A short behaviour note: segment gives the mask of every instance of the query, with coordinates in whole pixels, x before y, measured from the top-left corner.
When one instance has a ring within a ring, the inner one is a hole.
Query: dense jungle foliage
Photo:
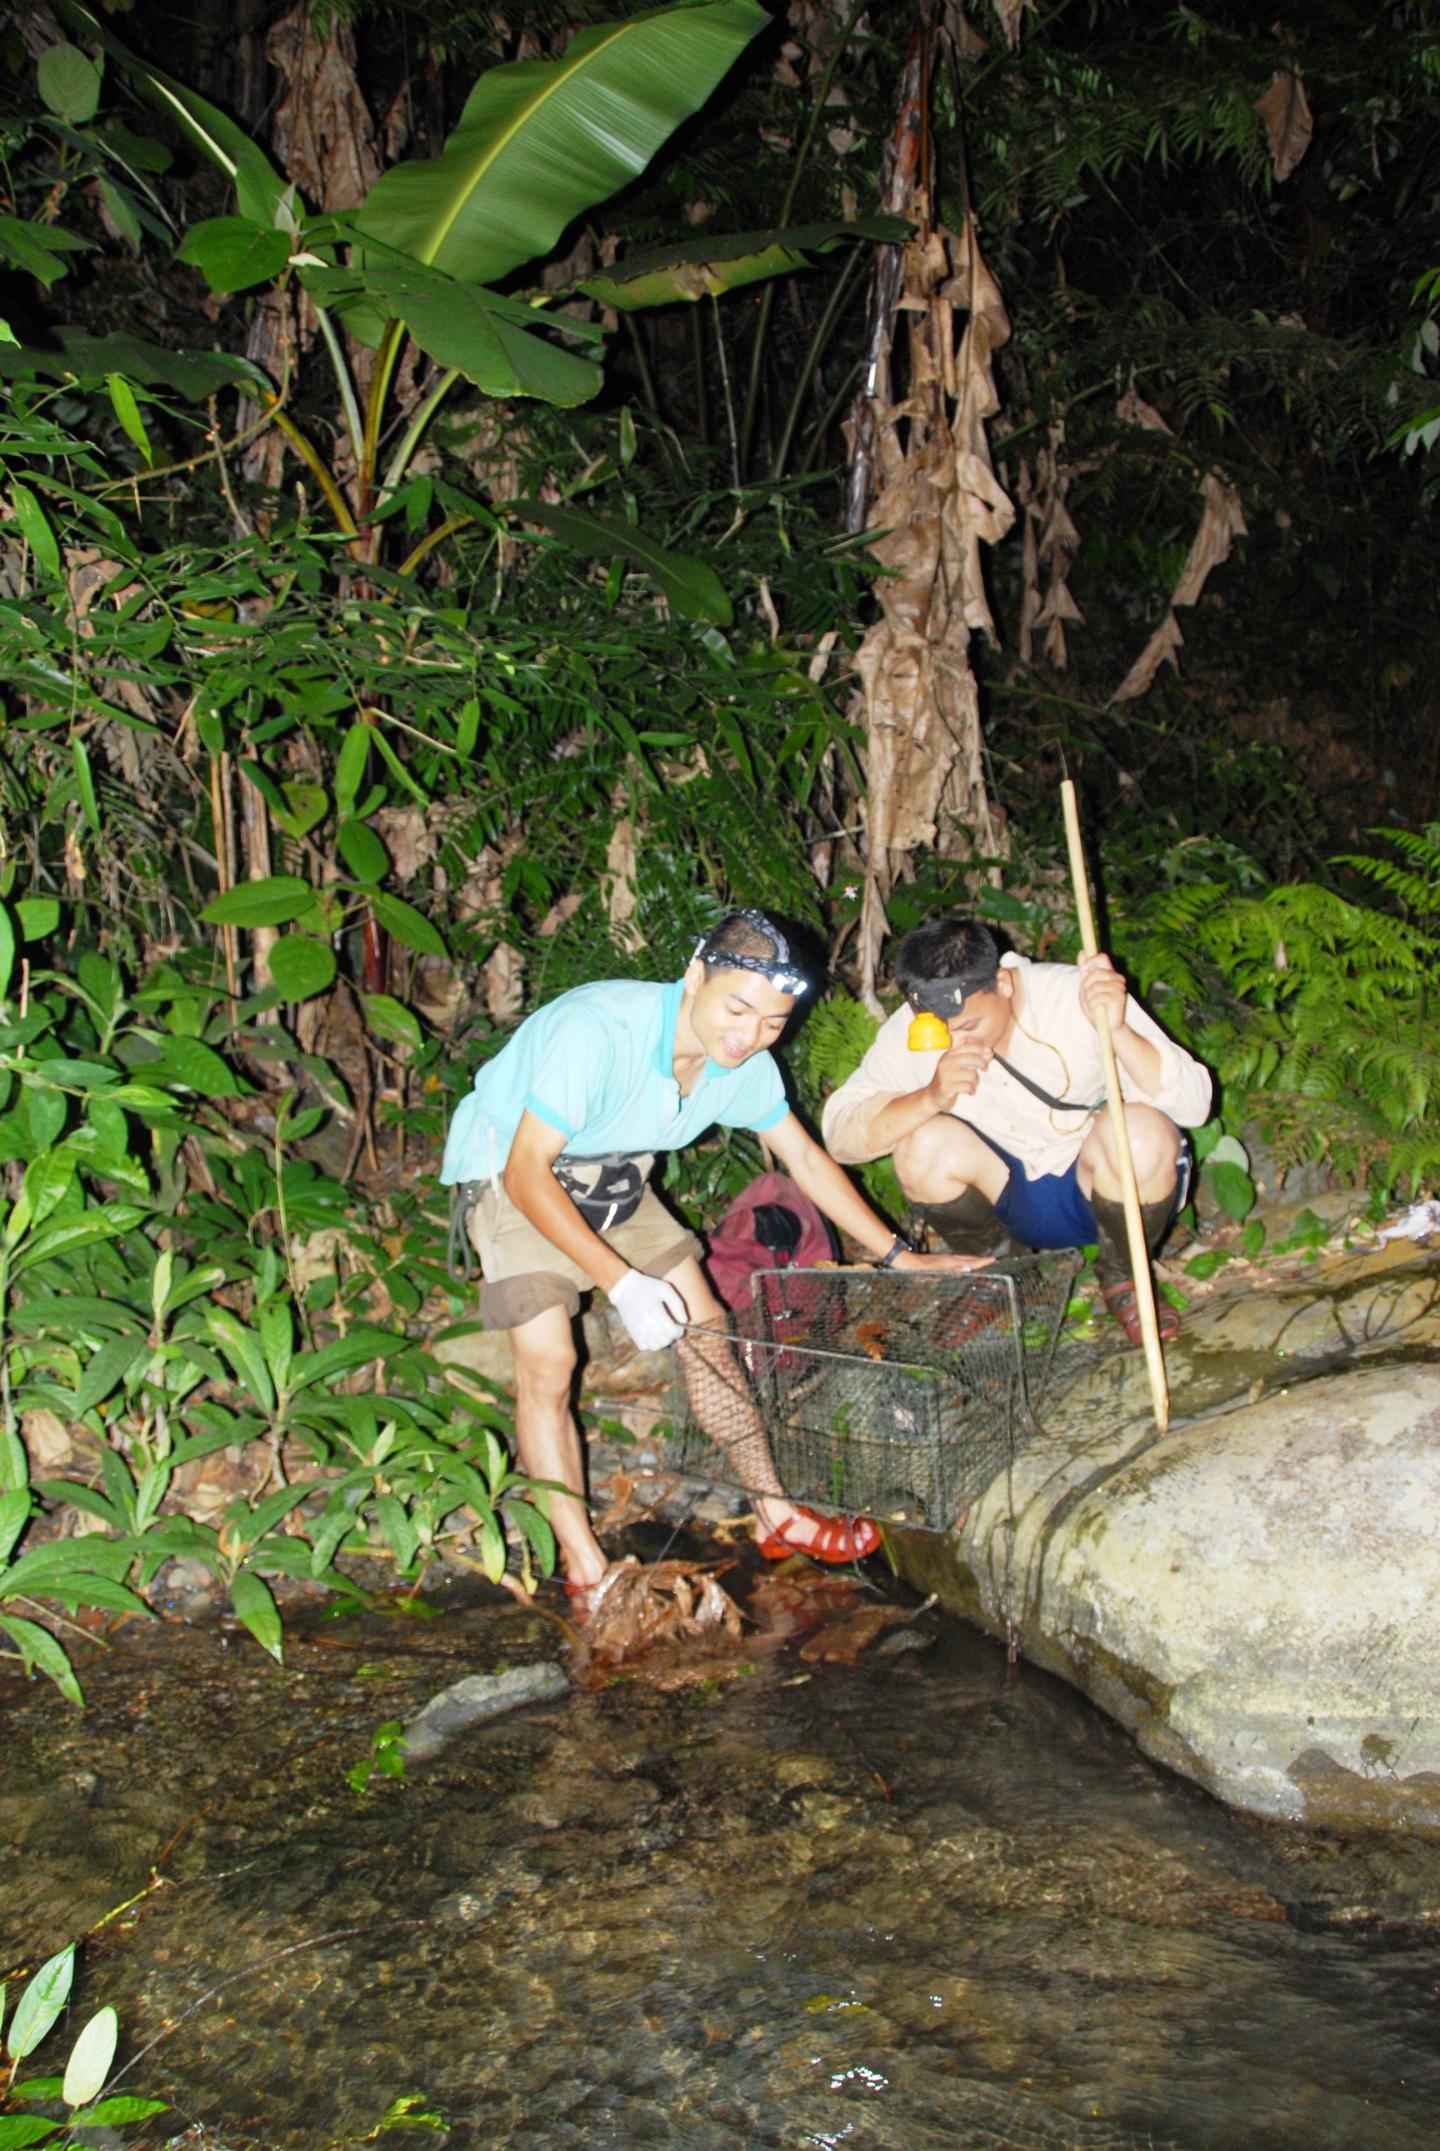
[[[938,906],[981,908],[1034,954],[1071,952],[1055,781],[1078,775],[1117,957],[1224,1086],[1210,1154],[1244,1165],[1236,1137],[1405,1193],[1433,1183],[1431,992],[1440,946],[1440,808],[1431,591],[1440,32],[1430,0],[1366,9],[1324,0],[1289,22],[1256,5],[913,8],[721,0],[611,19],[600,7],[256,4],[12,6],[3,33],[0,813],[0,1627],[21,1657],[79,1693],[41,1605],[138,1611],[168,1562],[204,1563],[265,1647],[281,1650],[277,1577],[352,1590],[358,1553],[416,1580],[438,1552],[498,1574],[550,1560],[549,1529],[507,1463],[504,1401],[459,1388],[432,1350],[469,1312],[445,1273],[437,1154],[449,1107],[525,1009],[589,977],[668,974],[732,899],[796,918],[827,951],[836,987],[789,1049],[803,1106],[854,1065],[875,1018],[852,994],[872,773],[852,662],[886,592],[872,528],[846,526],[847,469],[879,275],[908,231],[884,191],[904,69],[919,40],[935,222],[979,231],[1009,317],[987,447],[1018,518],[985,556],[995,635],[973,639],[983,781],[1009,849],[984,855],[953,813],[909,853],[885,905],[895,935]],[[671,1196],[703,1222],[755,1166],[745,1143],[717,1142],[671,1164]]]

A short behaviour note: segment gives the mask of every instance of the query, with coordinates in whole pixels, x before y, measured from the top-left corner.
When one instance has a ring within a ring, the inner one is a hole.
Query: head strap
[[[995,976],[983,980],[954,975],[912,984],[907,996],[912,1007],[935,1015],[947,1021],[959,1014],[967,997],[975,993],[991,990],[995,983]]]
[[[787,937],[758,909],[741,909],[730,915],[734,919],[741,920],[771,941],[773,952],[770,958],[738,953],[714,945],[715,935],[703,936],[696,946],[693,959],[720,969],[740,969],[761,976],[779,991],[796,997],[809,989],[810,981],[793,963]]]

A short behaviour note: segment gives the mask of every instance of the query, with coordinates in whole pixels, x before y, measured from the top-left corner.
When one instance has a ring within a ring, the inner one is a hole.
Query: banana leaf
[[[910,221],[890,214],[877,214],[848,223],[806,226],[720,236],[635,253],[608,270],[580,280],[574,289],[602,304],[625,312],[679,301],[690,302],[811,266],[810,255],[826,253],[851,241],[901,243],[910,235]]]
[[[493,284],[527,261],[547,253],[574,218],[613,195],[642,172],[677,127],[701,107],[769,17],[753,0],[708,0],[706,4],[658,10],[580,32],[559,60],[532,60],[496,67],[480,77],[444,150],[433,159],[399,165],[376,180],[355,220],[367,233],[467,284]]]
[[[130,51],[81,0],[58,0],[58,11],[64,20],[83,29],[87,38],[98,43],[133,80],[152,103],[178,123],[192,143],[234,181],[241,214],[268,225],[285,220],[276,213],[291,190],[262,153],[238,125],[204,99]]]
[[[441,367],[456,369],[486,393],[497,396],[529,396],[570,408],[595,396],[603,379],[598,365],[562,349],[536,331],[548,328],[580,342],[598,343],[602,332],[593,324],[545,312],[488,289],[461,284],[449,276],[387,249],[382,258],[370,249],[364,262],[348,269],[318,268],[303,271],[305,289],[349,324],[355,311],[401,320],[419,347]]]
[[[72,380],[85,387],[99,387],[113,374],[148,387],[167,388],[188,399],[197,400],[239,380],[267,387],[263,373],[245,359],[220,352],[169,350],[120,331],[100,338],[59,326],[48,345],[0,346],[0,378]]]

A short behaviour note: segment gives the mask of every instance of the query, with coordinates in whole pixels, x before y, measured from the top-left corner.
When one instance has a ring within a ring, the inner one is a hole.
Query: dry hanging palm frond
[[[876,969],[887,926],[886,900],[913,849],[933,846],[958,857],[971,845],[993,859],[1006,849],[1002,823],[988,798],[983,774],[977,689],[968,654],[973,631],[995,638],[980,565],[980,548],[1006,534],[1015,511],[992,466],[985,424],[998,408],[992,357],[1011,332],[999,289],[982,256],[974,213],[955,234],[933,220],[928,116],[930,33],[922,30],[912,41],[885,188],[886,207],[910,217],[916,229],[906,247],[883,249],[874,285],[866,383],[846,428],[852,455],[846,509],[850,528],[877,527],[873,551],[888,572],[875,591],[882,615],[857,652],[866,727],[866,864],[859,953],[861,997],[877,1008]],[[896,399],[892,381],[892,340],[900,317],[906,322],[908,377],[904,397]],[[957,350],[954,317],[967,317]]]
[[[1229,558],[1235,538],[1248,534],[1237,489],[1211,470],[1201,481],[1202,515],[1184,567],[1172,593],[1168,612],[1109,701],[1113,705],[1137,698],[1149,688],[1161,664],[1167,662],[1178,672],[1177,652],[1184,642],[1174,608],[1196,604],[1211,572]]]

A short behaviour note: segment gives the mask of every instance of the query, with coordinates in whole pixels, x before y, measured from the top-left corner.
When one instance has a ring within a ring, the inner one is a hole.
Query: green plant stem
[[[405,330],[402,322],[393,319],[387,323],[379,345],[368,398],[359,473],[359,503],[362,516],[368,515],[374,503],[374,478],[384,411]]]
[[[803,477],[809,472],[812,462],[830,427],[839,412],[850,399],[863,370],[864,360],[858,360],[849,369],[809,439],[798,476]]]
[[[418,407],[395,454],[387,467],[380,485],[375,506],[380,508],[400,481],[436,410],[460,375],[459,369],[453,368],[443,374]]]
[[[357,526],[349,508],[334,480],[321,461],[317,452],[291,420],[277,408],[271,414],[275,422],[315,478],[343,534],[350,539],[358,535]]]
[[[836,282],[830,298],[810,341],[772,460],[769,475],[773,483],[782,477],[800,414],[811,388],[811,378],[837,319],[867,261],[866,255],[856,246]]]
[[[852,35],[870,0],[854,0],[821,78],[792,169],[778,222],[782,229],[788,225],[801,179],[837,68],[847,49]],[[738,460],[746,469],[759,406],[759,387],[777,283],[773,279],[765,287],[752,348],[744,414],[740,435]]]
[[[730,454],[732,482],[737,492],[741,485],[741,466],[734,405],[732,395],[727,354],[717,301],[712,293],[709,299],[715,336],[726,417]]]
[[[449,518],[427,536],[402,560],[396,572],[403,576],[411,574],[424,558],[436,547],[455,532],[474,523],[476,519],[473,514],[461,513]]]
[[[318,304],[315,309],[321,332],[330,357],[345,418],[347,433],[355,463],[360,464],[363,446],[363,425],[350,370],[328,310]]]

